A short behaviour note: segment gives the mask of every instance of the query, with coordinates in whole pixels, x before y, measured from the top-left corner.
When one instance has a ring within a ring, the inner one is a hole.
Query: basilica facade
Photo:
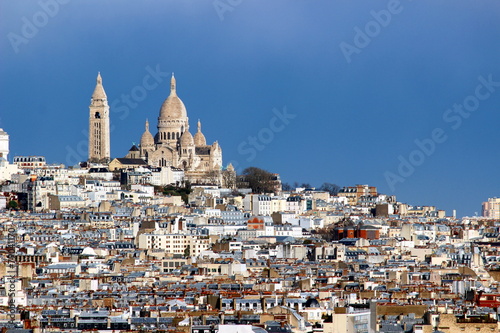
[[[157,132],[154,136],[151,134],[148,120],[145,121],[145,130],[141,137],[139,147],[134,145],[125,157],[114,159],[111,164],[116,160],[119,165],[148,165],[152,167],[180,169],[184,171],[185,179],[196,183],[222,183],[222,150],[217,141],[211,144],[207,144],[206,139],[202,132],[201,123],[198,119],[197,130],[193,137],[190,130],[186,107],[177,94],[175,78],[172,74],[170,85],[170,93],[161,106],[158,119]],[[110,162],[110,151],[109,108],[100,73],[91,100],[89,119],[89,162],[105,164]],[[234,168],[229,165],[229,171],[234,173]]]
[[[201,123],[198,119],[197,130],[193,137],[190,130],[186,107],[177,94],[175,77],[172,75],[170,87],[170,94],[161,106],[158,119],[157,132],[155,136],[150,133],[148,120],[146,120],[145,130],[141,137],[139,149],[140,157],[152,166],[159,167],[165,167],[170,166],[182,169],[187,174],[192,175],[221,170],[222,164],[222,151],[217,141],[210,145],[207,144],[206,140],[201,128]]]

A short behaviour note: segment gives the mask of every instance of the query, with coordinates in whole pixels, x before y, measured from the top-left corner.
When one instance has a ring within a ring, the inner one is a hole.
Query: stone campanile
[[[89,154],[88,161],[95,163],[110,163],[110,132],[109,109],[107,97],[102,84],[102,79],[100,73],[98,73],[96,86],[91,99],[89,121]]]

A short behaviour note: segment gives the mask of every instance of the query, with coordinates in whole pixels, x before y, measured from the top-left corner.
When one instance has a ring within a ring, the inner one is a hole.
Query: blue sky
[[[193,133],[200,118],[207,141],[219,140],[225,163],[233,161],[240,169],[254,165],[280,174],[285,182],[308,182],[316,186],[329,181],[343,186],[366,184],[377,186],[382,193],[394,194],[403,202],[420,205],[434,205],[449,212],[455,208],[460,216],[480,213],[481,202],[500,193],[499,165],[500,83],[500,5],[497,1],[331,1],[204,0],[162,1],[55,0],[21,1],[0,1],[0,124],[11,136],[11,155],[45,155],[49,161],[69,164],[86,159],[88,110],[97,72],[101,73],[110,104],[113,129],[111,136],[112,157],[123,157],[132,144],[139,141],[147,117],[154,133],[160,106],[169,93],[168,73],[175,72],[178,94],[185,103]],[[143,81],[150,71],[158,71],[157,87],[145,91]],[[464,102],[470,110],[461,114],[446,110]],[[128,105],[121,97],[133,93],[136,97]]]

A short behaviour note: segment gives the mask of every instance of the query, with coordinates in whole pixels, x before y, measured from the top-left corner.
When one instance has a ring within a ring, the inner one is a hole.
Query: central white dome
[[[176,81],[173,75],[171,81],[171,91],[169,96],[164,102],[160,110],[160,118],[166,120],[186,118],[187,116],[187,112],[183,102],[181,100],[176,93]]]

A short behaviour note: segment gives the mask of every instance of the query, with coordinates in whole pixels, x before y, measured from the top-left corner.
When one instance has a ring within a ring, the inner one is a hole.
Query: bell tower
[[[109,106],[107,101],[107,97],[102,84],[102,79],[100,73],[98,73],[96,86],[94,90],[89,108],[89,152],[88,161],[94,163],[110,163],[110,131],[109,110]]]

